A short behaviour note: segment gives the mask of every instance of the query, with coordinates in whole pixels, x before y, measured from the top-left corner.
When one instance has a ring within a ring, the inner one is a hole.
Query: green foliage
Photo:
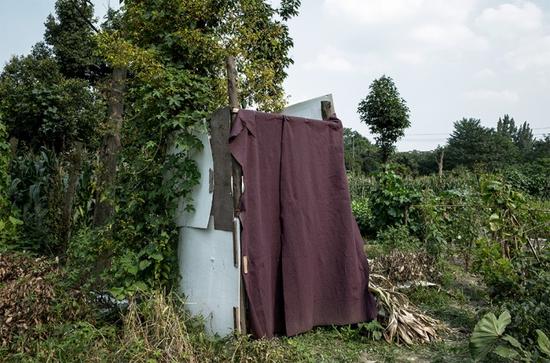
[[[31,55],[12,58],[5,66],[0,76],[0,114],[10,136],[14,137],[32,149],[37,151],[42,145],[58,152],[68,150],[75,141],[83,141],[92,145],[96,136],[96,130],[103,117],[105,109],[104,104],[96,90],[90,88],[87,82],[79,79],[67,78],[63,75],[57,62],[47,47],[40,43],[33,48]]]
[[[470,351],[475,361],[483,360],[489,353],[500,359],[529,362],[539,361],[541,358],[539,352],[530,352],[525,350],[520,342],[515,338],[509,334],[504,335],[504,332],[511,321],[511,315],[506,309],[498,318],[492,313],[487,313],[476,325],[470,339]],[[550,343],[547,336],[540,330],[536,330],[537,336],[538,349],[548,358],[550,358]]]
[[[550,168],[550,158],[542,158],[532,162],[514,166],[510,166],[502,170],[504,180],[514,188],[523,193],[542,199],[550,199],[550,177],[547,172]]]
[[[55,153],[46,149],[41,149],[37,154],[29,153],[16,157],[11,164],[11,174],[10,197],[17,209],[21,211],[21,218],[25,226],[21,231],[21,237],[12,243],[12,247],[29,251],[48,254],[59,253],[62,239],[61,232],[61,212],[64,187],[61,162],[57,157]]]
[[[346,170],[357,174],[361,173],[368,174],[376,171],[380,168],[380,163],[378,149],[366,138],[357,132],[345,127],[343,132],[344,150],[344,155]]]
[[[371,202],[373,218],[373,227],[377,229],[381,229],[387,226],[393,226],[399,224],[408,224],[410,218],[413,211],[412,206],[416,204],[420,201],[420,194],[415,190],[406,185],[404,179],[392,170],[387,168],[376,176],[376,183],[372,191]]]
[[[422,151],[412,150],[414,151],[401,152],[397,152],[394,156],[392,160],[396,163],[404,166],[408,169],[409,173],[414,176],[423,175],[430,175],[438,171],[437,160],[439,153],[437,150],[429,151]]]
[[[369,204],[369,200],[365,198],[361,199],[356,199],[352,200],[352,204],[351,205],[353,214],[355,218],[358,225],[360,231],[362,235],[366,235],[370,231],[372,212]]]
[[[499,118],[496,129],[482,126],[479,119],[463,119],[454,123],[454,131],[450,136],[446,150],[446,159],[445,168],[450,169],[460,165],[470,168],[480,168],[488,170],[498,170],[511,165],[529,160],[536,142],[529,124],[525,122],[518,128],[515,123],[514,119],[506,114],[503,118]]]
[[[5,125],[2,122],[0,113],[0,248],[12,243],[17,238],[17,227],[22,223],[16,216],[10,202],[8,193],[11,181],[9,173],[10,153],[10,146],[7,140],[7,134]]]
[[[376,236],[374,243],[381,244],[388,251],[395,249],[402,251],[418,251],[421,247],[421,243],[419,239],[415,236],[411,234],[409,228],[404,225],[397,225],[391,226],[379,231]]]
[[[45,29],[44,40],[51,46],[57,62],[63,75],[69,78],[75,78],[89,81],[94,84],[101,80],[106,74],[107,70],[102,61],[96,54],[97,43],[94,34],[97,22],[94,16],[94,8],[92,3],[87,1],[59,0],[55,4],[55,15],[49,15],[45,23]]]
[[[401,98],[392,78],[383,75],[381,78],[374,80],[370,86],[370,91],[366,98],[359,103],[358,110],[361,121],[369,125],[371,132],[377,134],[376,141],[382,152],[382,162],[387,162],[394,148],[394,143],[404,135],[404,130],[410,126],[409,115],[409,110],[404,99]]]
[[[203,122],[218,106],[226,104],[226,82],[222,80],[225,69],[225,55],[235,55],[240,77],[241,100],[243,104],[254,104],[263,109],[279,109],[283,104],[282,82],[286,75],[285,68],[291,61],[287,54],[292,44],[285,21],[297,13],[298,1],[284,1],[278,10],[264,1],[214,2],[191,0],[177,2],[163,0],[155,2],[125,1],[119,12],[110,14],[110,19],[103,32],[97,36],[98,52],[111,66],[129,69],[125,98],[125,113],[120,136],[123,146],[118,162],[116,186],[105,195],[115,207],[114,217],[100,234],[99,244],[92,243],[87,251],[76,251],[72,254],[85,259],[87,252],[106,257],[110,267],[104,275],[105,281],[116,296],[130,295],[148,288],[169,285],[177,278],[176,250],[178,231],[173,222],[173,214],[178,201],[186,208],[191,208],[190,191],[199,180],[199,173],[191,156],[193,151],[203,147],[196,136],[207,131]]]
[[[504,338],[504,331],[511,321],[511,317],[509,311],[504,311],[498,318],[492,313],[486,314],[476,325],[470,339],[470,349],[473,357],[476,361],[483,358],[491,351],[496,350],[499,346],[495,347],[495,345],[500,338]]]
[[[525,345],[530,347],[536,345],[535,336],[535,331],[540,328],[546,331],[550,331],[550,297],[547,292],[548,287],[550,283],[550,253],[547,251],[536,258],[530,253],[513,260],[512,264],[514,271],[514,281],[510,284],[506,285],[500,290],[494,289],[493,294],[495,300],[501,307],[509,310],[513,317],[512,322],[509,327],[510,332],[520,340]]]

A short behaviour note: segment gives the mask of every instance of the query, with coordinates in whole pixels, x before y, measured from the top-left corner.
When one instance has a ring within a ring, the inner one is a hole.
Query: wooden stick
[[[235,58],[229,55],[226,59],[226,63],[228,86],[228,91],[229,105],[231,109],[231,126],[234,124],[239,107],[239,94],[237,82],[237,73],[235,63]],[[234,217],[239,219],[240,207],[240,201],[242,194],[242,169],[238,162],[232,157],[232,189],[233,195]],[[237,332],[246,334],[246,299],[244,283],[241,276],[240,289],[240,305],[236,312],[239,316],[239,322],[234,324]],[[236,243],[240,243],[240,241],[235,241]]]

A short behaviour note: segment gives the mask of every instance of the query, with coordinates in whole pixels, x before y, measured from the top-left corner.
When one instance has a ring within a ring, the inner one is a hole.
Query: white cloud
[[[307,70],[320,70],[334,72],[348,72],[354,70],[354,68],[351,62],[343,56],[342,57],[341,52],[331,48],[332,49],[326,49],[322,51],[316,56],[314,60],[304,63],[303,67]]]
[[[414,66],[420,65],[425,63],[427,60],[425,56],[422,52],[416,51],[411,51],[406,50],[402,51],[397,51],[394,55],[396,60],[405,64],[408,64]]]
[[[359,23],[367,24],[397,23],[411,17],[418,11],[424,0],[394,0],[390,1],[386,0],[325,0],[324,6],[329,14],[331,13],[337,16],[344,16]]]
[[[496,38],[508,38],[506,39],[521,37],[540,30],[542,26],[543,13],[540,8],[531,2],[527,1],[522,1],[515,4],[506,3],[493,8],[486,8],[475,21],[476,26],[482,31],[491,35]]]
[[[496,77],[496,73],[493,69],[489,68],[486,67],[473,74],[474,78],[482,80],[486,80],[493,79]]]
[[[483,38],[477,35],[464,24],[439,25],[433,24],[428,24],[419,26],[411,30],[411,38],[421,43],[428,45],[437,49],[456,49],[461,51],[468,50],[484,50],[487,46],[487,41]]]
[[[471,11],[478,0],[324,0],[324,7],[327,13],[336,16],[343,16],[350,20],[354,21],[361,24],[376,25],[387,24],[385,25],[397,24],[401,24],[405,22],[423,20],[433,22],[460,22],[464,20]]]
[[[535,37],[528,42],[524,42],[514,49],[509,50],[504,57],[505,61],[516,70],[523,71],[530,69],[541,69],[549,73],[550,71],[550,34],[542,37]]]
[[[493,102],[515,102],[519,101],[519,96],[516,91],[504,90],[499,90],[501,91],[486,89],[477,89],[465,92],[465,96],[469,99],[474,101]]]

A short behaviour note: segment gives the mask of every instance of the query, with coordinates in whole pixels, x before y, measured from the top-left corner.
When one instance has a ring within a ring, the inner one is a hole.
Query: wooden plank
[[[214,218],[214,229],[218,230],[229,231],[233,231],[233,204],[231,187],[232,157],[229,150],[228,143],[230,128],[231,116],[229,107],[225,107],[217,110],[212,116],[210,122],[210,131],[211,137],[210,142],[213,156],[214,174],[213,179],[214,189],[213,193],[212,214]]]

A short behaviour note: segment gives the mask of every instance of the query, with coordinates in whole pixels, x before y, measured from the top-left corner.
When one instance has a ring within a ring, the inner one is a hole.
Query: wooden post
[[[334,109],[331,102],[329,101],[321,101],[321,112],[322,118],[323,120],[327,120],[334,115]]]
[[[239,109],[239,92],[237,82],[237,73],[235,63],[235,58],[229,55],[226,59],[226,63],[228,86],[228,91],[229,105],[231,109],[231,125],[232,127]],[[234,217],[239,219],[240,207],[240,201],[242,194],[242,169],[238,162],[232,157],[232,189],[233,197]],[[245,287],[241,276],[240,289],[240,306],[235,309],[235,328],[237,332],[246,334],[246,302]],[[240,263],[241,268],[242,270],[244,264]],[[240,244],[240,240],[236,242]]]

